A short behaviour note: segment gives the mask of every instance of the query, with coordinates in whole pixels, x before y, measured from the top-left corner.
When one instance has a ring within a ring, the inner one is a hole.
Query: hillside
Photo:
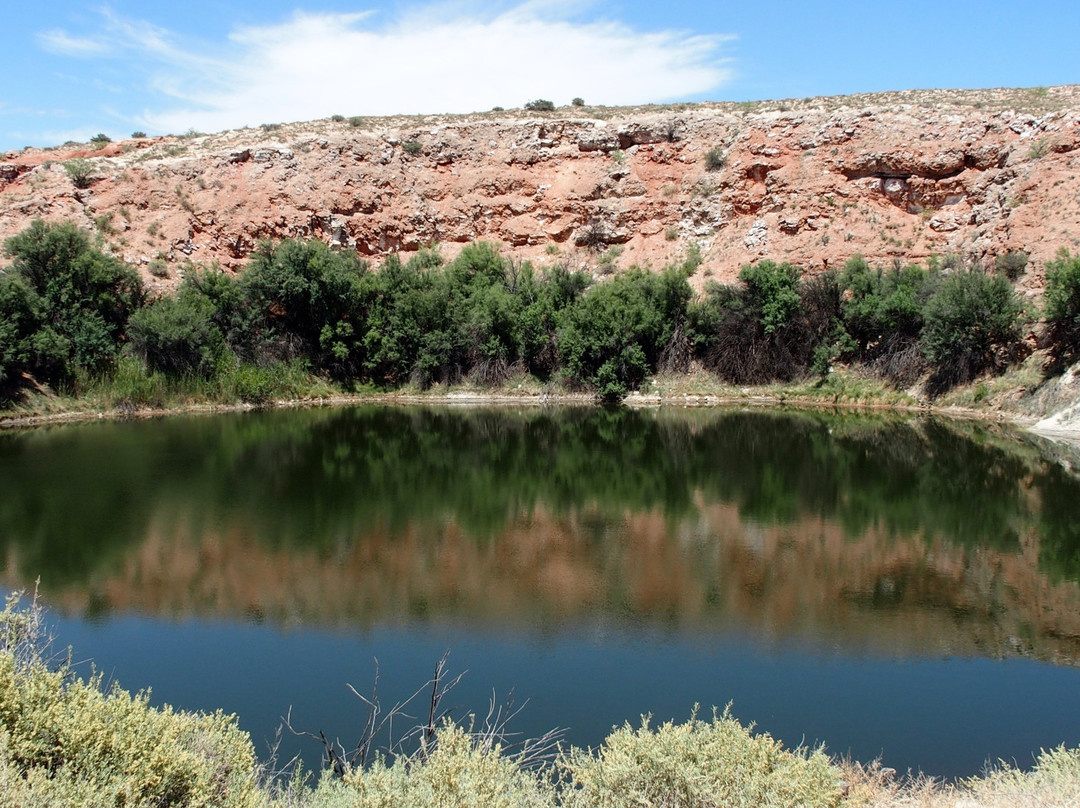
[[[371,258],[436,244],[447,258],[473,240],[497,241],[510,256],[608,271],[635,264],[659,266],[698,245],[704,258],[691,283],[734,279],[741,265],[764,257],[791,261],[812,272],[841,263],[856,252],[879,264],[955,253],[977,261],[1020,250],[1032,259],[1018,288],[1036,295],[1042,286],[1041,265],[1060,248],[1080,246],[1080,86],[1023,90],[921,91],[741,104],[721,103],[630,108],[568,107],[549,112],[514,110],[459,116],[347,118],[262,126],[213,134],[134,139],[95,150],[85,144],[6,153],[0,163],[0,239],[18,232],[34,219],[73,220],[100,233],[105,244],[138,268],[153,291],[174,287],[186,260],[240,269],[260,239],[314,236]],[[76,188],[65,166],[73,159],[90,160],[85,188]]]

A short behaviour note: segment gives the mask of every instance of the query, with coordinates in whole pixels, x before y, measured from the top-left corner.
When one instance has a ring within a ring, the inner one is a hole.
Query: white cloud
[[[579,95],[591,103],[614,105],[672,100],[712,92],[730,78],[730,68],[719,52],[726,37],[671,31],[640,32],[618,21],[582,19],[580,2],[533,0],[493,13],[478,12],[460,4],[416,6],[393,21],[382,22],[377,13],[333,14],[298,13],[283,23],[235,30],[215,58],[200,55],[190,42],[178,47],[168,31],[107,12],[105,36],[118,48],[136,52],[153,63],[148,83],[167,100],[161,109],[145,111],[137,120],[141,127],[158,132],[211,131],[257,123],[314,119],[334,114],[365,115],[478,111],[496,106],[514,107],[540,97],[562,104]],[[88,44],[80,54],[76,39],[50,31],[51,44],[66,43],[70,54],[94,55]]]
[[[54,29],[40,33],[37,37],[38,44],[47,51],[61,55],[87,57],[107,54],[110,49],[108,44],[97,39],[73,36],[59,29]]]

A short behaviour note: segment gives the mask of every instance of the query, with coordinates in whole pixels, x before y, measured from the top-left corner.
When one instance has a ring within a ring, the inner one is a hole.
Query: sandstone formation
[[[697,246],[704,259],[692,282],[732,281],[741,265],[763,258],[793,261],[812,273],[841,263],[856,252],[879,264],[951,255],[984,262],[1008,251],[1025,251],[1032,261],[1020,287],[1032,295],[1041,289],[1043,263],[1061,248],[1080,249],[1080,86],[1026,90],[924,91],[747,104],[705,104],[636,108],[571,107],[546,114],[519,110],[469,115],[326,120],[106,144],[100,151],[76,146],[8,152],[0,163],[0,239],[15,234],[35,218],[70,219],[100,233],[103,243],[140,268],[152,289],[163,292],[177,283],[186,261],[239,269],[262,238],[316,237],[377,261],[389,253],[436,245],[449,258],[465,243],[481,239],[499,243],[515,258],[609,271],[634,264],[661,266]],[[76,188],[64,165],[74,158],[93,162],[88,187]]]

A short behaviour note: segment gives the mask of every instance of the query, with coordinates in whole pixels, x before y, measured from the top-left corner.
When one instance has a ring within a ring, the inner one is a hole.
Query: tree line
[[[377,271],[352,252],[335,250],[319,241],[289,240],[261,245],[238,277],[215,268],[192,268],[172,296],[150,300],[133,267],[97,248],[75,224],[35,222],[3,245],[8,264],[0,269],[0,400],[11,401],[36,384],[76,396],[96,379],[111,379],[145,395],[183,380],[198,382],[212,396],[259,401],[276,394],[284,380],[311,373],[342,388],[428,386],[465,380],[495,386],[523,374],[616,401],[654,374],[704,367],[732,384],[753,384],[824,375],[837,363],[860,365],[902,387],[926,376],[931,394],[1004,368],[1024,355],[1023,329],[1030,319],[1005,271],[947,260],[876,268],[857,255],[839,269],[808,277],[792,264],[763,261],[743,267],[734,286],[712,282],[697,296],[688,282],[701,261],[697,253],[658,272],[634,268],[597,283],[590,274],[558,264],[541,268],[502,256],[492,244],[474,242],[448,262],[428,248],[407,259],[390,254]],[[1048,266],[1044,318],[1054,366],[1076,360],[1080,341],[1080,258],[1063,250]]]

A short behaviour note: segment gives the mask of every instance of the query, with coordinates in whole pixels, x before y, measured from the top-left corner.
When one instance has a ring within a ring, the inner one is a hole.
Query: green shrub
[[[581,107],[585,106],[585,102],[583,98],[579,97],[576,97],[571,100],[571,105],[575,107]]]
[[[595,387],[599,398],[616,401],[639,386],[646,376],[660,368],[671,369],[684,365],[689,356],[689,342],[686,336],[686,310],[692,294],[684,268],[676,266],[659,274],[636,268],[589,288],[562,316],[558,337],[559,352],[568,375],[577,382]]]
[[[1018,250],[1014,250],[996,257],[994,266],[997,271],[1002,274],[1011,281],[1015,282],[1024,272],[1028,263],[1028,257],[1026,253]]]
[[[136,139],[146,138],[147,134],[141,130],[137,130],[131,133],[131,138]]]
[[[95,166],[92,161],[84,158],[77,158],[63,162],[63,168],[75,187],[79,189],[84,189],[89,187],[93,183],[95,171]]]
[[[727,155],[723,149],[719,147],[714,147],[707,152],[705,158],[705,164],[706,170],[712,172],[721,170],[727,165]]]
[[[409,140],[402,143],[402,149],[411,156],[419,156],[423,150],[423,144],[418,140]]]
[[[90,145],[96,149],[100,149],[113,141],[110,137],[103,133],[98,133],[90,139]]]
[[[119,350],[129,316],[142,301],[142,286],[133,268],[91,247],[87,235],[72,223],[46,224],[39,220],[5,242],[4,253],[12,259],[11,265],[0,270],[0,303],[16,326],[6,329],[18,342],[0,351],[0,356],[18,356],[22,371],[53,385],[69,384],[79,369],[98,374],[110,368]],[[0,369],[6,377],[11,370]]]
[[[691,332],[696,354],[704,364],[732,383],[745,384],[791,379],[808,372],[816,345],[803,309],[800,288],[801,270],[789,264],[764,261],[741,268],[739,287],[709,283],[704,299],[695,302],[689,311]]]
[[[556,109],[555,105],[552,101],[544,99],[536,99],[527,102],[524,106],[525,109],[531,111],[553,111]]]
[[[1046,287],[1045,314],[1048,325],[1052,352],[1056,364],[1075,361],[1080,349],[1080,255],[1073,256],[1063,248],[1054,259],[1046,264]]]
[[[704,722],[693,715],[686,724],[666,723],[653,731],[646,717],[636,730],[627,724],[611,733],[597,752],[574,749],[559,762],[570,778],[573,788],[566,793],[566,806],[604,806],[608,808],[635,808],[642,806],[753,808],[764,806],[775,808],[830,808],[839,804],[841,793],[839,773],[821,749],[789,751],[767,734],[755,735],[725,711]]]
[[[128,334],[132,350],[145,361],[150,370],[178,376],[191,374],[207,377],[213,373],[226,348],[220,328],[213,322],[215,310],[212,302],[206,297],[183,290],[178,295],[162,299],[134,313],[129,322]]]
[[[924,355],[934,368],[930,381],[930,392],[937,394],[957,384],[971,380],[984,371],[1000,369],[1019,341],[1021,305],[1007,279],[999,275],[988,275],[978,269],[968,269],[945,275],[925,307],[925,323],[921,338],[921,347]]]
[[[331,116],[331,121],[339,123],[346,120],[345,116],[339,114],[335,114]]]

